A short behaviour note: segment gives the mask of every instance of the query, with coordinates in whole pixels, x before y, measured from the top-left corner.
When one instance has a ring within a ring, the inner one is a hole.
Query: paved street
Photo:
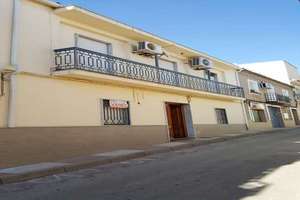
[[[88,169],[66,174],[57,175],[16,184],[4,185],[0,186],[0,200],[48,199],[54,200],[76,200],[80,199],[89,200],[142,200],[167,199],[227,200],[300,200],[300,129],[296,129],[279,133],[269,134],[237,139],[173,152],[155,155],[119,163]]]

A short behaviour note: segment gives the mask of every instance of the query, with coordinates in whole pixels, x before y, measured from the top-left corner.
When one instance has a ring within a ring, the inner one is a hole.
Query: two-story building
[[[299,116],[300,112],[300,75],[297,67],[294,65],[285,60],[279,60],[277,61],[269,61],[261,62],[249,63],[241,64],[240,67],[247,69],[266,76],[279,81],[290,85],[294,87],[294,93],[295,97],[297,100],[297,113]]]
[[[1,50],[0,62],[1,78],[0,117],[0,137],[5,143],[0,145],[0,149],[9,149],[9,154],[0,154],[0,160],[9,156],[20,162],[35,162],[88,154],[111,149],[146,146],[152,144],[169,142],[174,139],[214,136],[226,133],[236,133],[246,129],[246,121],[243,108],[244,93],[238,82],[237,67],[230,63],[190,48],[76,6],[65,6],[46,0],[2,0],[0,16],[4,27],[0,32]],[[200,67],[201,63],[208,67]]]
[[[298,116],[296,109],[297,105],[296,98],[295,100],[293,93],[293,88],[291,85],[278,81],[257,73],[245,69],[241,69],[239,73],[239,77],[240,85],[244,88],[245,96],[245,109],[247,114],[248,124],[249,129],[261,129],[259,130],[274,128],[289,127],[293,127],[300,122]]]

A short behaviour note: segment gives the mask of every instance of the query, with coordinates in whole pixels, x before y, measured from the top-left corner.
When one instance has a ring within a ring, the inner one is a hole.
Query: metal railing
[[[290,97],[289,97],[275,93],[266,93],[265,96],[267,102],[271,102],[284,103],[291,103],[291,101]]]
[[[196,90],[219,94],[237,97],[244,97],[244,92],[242,87],[220,82],[208,80],[203,78],[182,73],[137,62],[92,51],[75,47],[67,48],[54,50],[55,54],[55,66],[54,70],[58,71],[75,69],[111,75],[126,78],[140,80],[161,84]]]

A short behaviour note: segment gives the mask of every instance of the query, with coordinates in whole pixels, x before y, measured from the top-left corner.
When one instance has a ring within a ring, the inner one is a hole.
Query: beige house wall
[[[131,113],[133,125],[159,125],[166,124],[163,102],[170,101],[186,103],[186,95],[180,95],[160,93],[135,89],[129,87],[121,89],[102,84],[93,84],[92,88],[89,84],[76,81],[59,81],[55,79],[39,78],[38,75],[49,76],[51,67],[54,67],[54,58],[53,49],[75,46],[75,35],[78,34],[112,44],[114,56],[130,59],[153,65],[153,59],[148,58],[136,55],[131,52],[131,45],[137,42],[121,36],[110,35],[109,33],[95,30],[91,27],[61,18],[54,14],[52,8],[26,0],[22,0],[21,9],[18,58],[19,72],[29,72],[38,76],[32,76],[18,75],[17,81],[16,120],[16,126],[20,127],[37,126],[99,126],[99,98],[117,98],[130,100],[136,103],[136,98],[144,98],[139,105],[132,104]],[[203,110],[199,113],[193,110],[193,115],[198,123],[216,124],[213,111],[209,111],[209,118],[205,119],[201,119],[205,109],[209,109],[214,107],[215,102],[208,98],[204,98],[198,103],[193,103],[196,110]],[[212,71],[219,74],[220,80],[236,85],[235,69],[220,62],[214,62],[215,69]],[[192,70],[187,64],[187,58],[168,51],[169,55],[167,59],[178,63],[178,71],[195,75],[203,76],[203,72],[199,72]],[[218,101],[217,105],[226,106],[230,112],[228,112],[229,119],[234,123],[241,123],[241,121],[242,109],[239,103],[228,103],[228,101]],[[150,106],[155,110],[148,113],[147,116],[140,117],[140,113]],[[82,114],[82,116],[75,114],[84,112],[89,114]],[[229,109],[233,104],[235,109]]]
[[[226,110],[228,120],[229,124],[244,124],[245,122],[243,118],[242,116],[241,118],[242,109],[241,104],[240,102],[226,101],[220,101],[211,99],[199,98],[192,98],[191,104],[193,119],[194,124],[217,124],[217,120],[215,112],[215,108],[222,108]]]
[[[132,125],[166,125],[167,123],[165,112],[165,102],[188,103],[187,96],[155,91],[126,87],[118,87],[102,83],[93,83],[56,79],[48,77],[43,77],[21,74],[17,76],[17,83],[18,92],[17,97],[16,122],[18,127],[47,126],[97,126],[101,125],[100,116],[101,111],[100,104],[100,99],[120,99],[130,101],[130,112]],[[225,108],[227,111],[228,120],[230,124],[244,124],[243,117],[241,117],[242,110],[240,102],[226,101],[196,97],[192,97],[191,103],[191,107],[194,124],[217,124],[214,108]]]
[[[77,34],[101,41],[107,42],[112,44],[113,51],[113,55],[122,58],[129,59],[148,64],[154,65],[154,59],[137,55],[137,54],[132,53],[132,45],[136,45],[137,41],[132,40],[120,35],[117,36],[101,30],[96,30],[91,27],[62,18],[54,14],[52,9],[43,5],[40,5],[27,0],[23,0],[21,6],[22,13],[21,16],[20,30],[19,59],[20,71],[24,71],[41,74],[48,75],[50,71],[50,67],[54,67],[54,63],[53,50],[59,48],[63,48],[75,46],[75,35]],[[203,77],[203,72],[192,70],[188,64],[188,58],[181,55],[172,53],[170,50],[166,50],[168,57],[165,56],[162,58],[177,63],[178,71],[180,72]],[[217,73],[221,82],[225,82],[236,85],[235,69],[215,60],[214,65],[215,69],[211,71]]]
[[[1,22],[0,41],[0,70],[9,65],[10,53],[11,30],[12,18],[12,11],[13,1],[11,0],[1,0],[0,3],[0,11],[1,9],[0,16]]]

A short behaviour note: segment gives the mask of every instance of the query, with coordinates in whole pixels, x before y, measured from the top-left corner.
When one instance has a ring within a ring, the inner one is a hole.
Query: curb
[[[266,134],[277,133],[283,131],[287,131],[299,128],[300,127],[293,128],[277,129],[260,131],[249,133],[245,133],[237,135],[226,136],[218,137],[212,139],[202,140],[201,139],[195,140],[186,141],[181,144],[173,146],[156,146],[139,152],[135,152],[127,155],[121,155],[109,157],[91,157],[93,156],[68,159],[59,162],[64,163],[61,167],[56,167],[19,174],[0,174],[0,185],[5,184],[15,183],[29,180],[43,177],[58,174],[65,173],[98,166],[119,162],[132,159],[139,158],[151,155],[163,153],[184,149],[221,142],[254,136]]]

